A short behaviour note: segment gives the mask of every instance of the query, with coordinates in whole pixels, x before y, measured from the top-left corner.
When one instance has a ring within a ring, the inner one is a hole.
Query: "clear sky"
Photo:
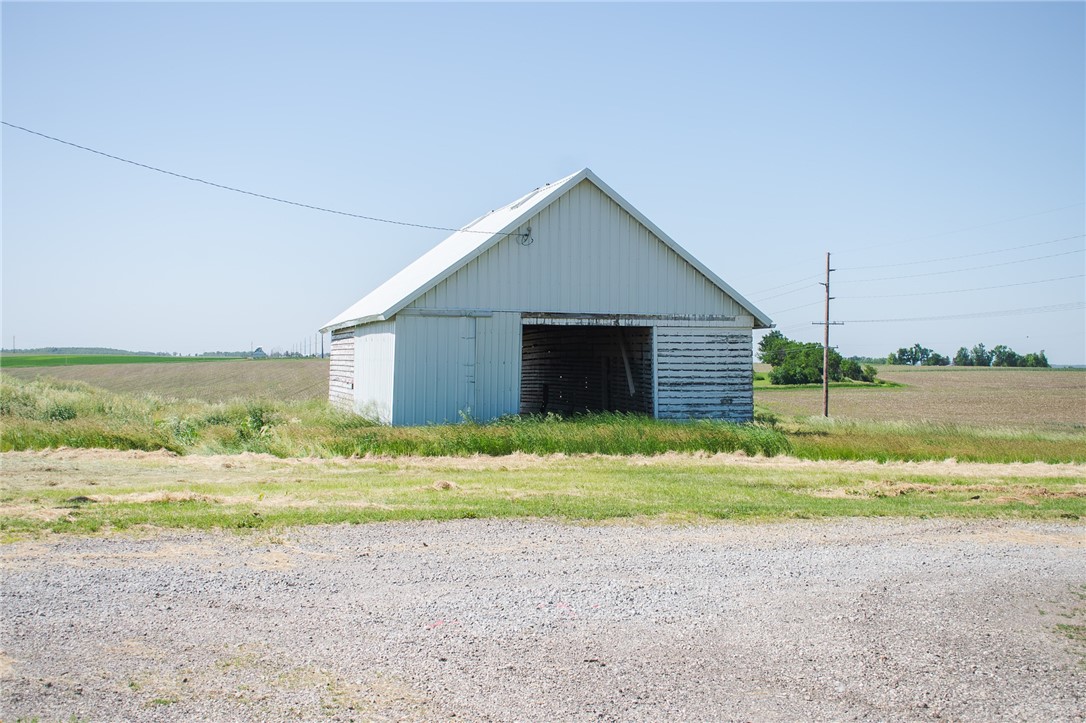
[[[792,338],[820,341],[823,254],[833,251],[833,317],[849,322],[831,332],[842,354],[880,356],[916,341],[950,356],[960,346],[1007,344],[1021,353],[1045,348],[1052,363],[1086,363],[1086,220],[1086,93],[1083,3],[599,4],[6,4],[2,6],[3,120],[123,157],[244,189],[351,212],[439,226],[460,226],[546,182],[587,166],[772,318]],[[252,198],[142,170],[3,127],[3,347],[102,346],[188,353],[219,349],[290,348],[447,235],[336,216]],[[972,315],[976,318],[858,323],[863,320]],[[995,316],[991,312],[1066,306],[1070,309]]]

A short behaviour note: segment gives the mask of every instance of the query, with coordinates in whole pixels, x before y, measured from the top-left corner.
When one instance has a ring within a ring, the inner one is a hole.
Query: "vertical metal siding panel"
[[[354,409],[358,413],[375,418],[382,423],[392,423],[394,394],[393,395],[395,352],[395,321],[370,323],[359,328],[355,342],[355,392]]]
[[[395,342],[393,388],[393,404],[392,425],[398,425],[407,424],[407,411],[406,406],[409,398],[407,393],[408,389],[405,383],[406,377],[407,339],[411,332],[406,317],[397,316],[395,319],[397,330]]]
[[[503,241],[492,247],[493,254],[486,254],[487,258],[484,278],[491,279],[493,304],[486,305],[490,308],[506,308],[508,302],[509,274],[503,273],[503,269],[510,267],[513,262],[506,257],[511,253],[522,249],[526,251],[526,247],[508,244]],[[484,304],[476,304],[481,307]]]
[[[585,180],[524,224],[531,226],[534,243],[524,248],[514,236],[508,236],[438,285],[412,306],[432,308],[648,314],[737,314],[737,305],[595,186]]]
[[[497,371],[491,360],[494,353],[494,329],[496,322],[494,317],[483,317],[475,320],[475,367],[474,371],[475,391],[475,405],[472,412],[476,420],[483,421],[493,417],[492,409],[495,405],[494,398],[500,391],[500,384],[497,378]]]
[[[517,375],[520,363],[520,315],[513,313],[497,313],[490,317],[481,317],[476,320],[475,392],[476,408],[475,417],[480,421],[486,421],[507,414],[517,413],[519,406],[519,379]]]

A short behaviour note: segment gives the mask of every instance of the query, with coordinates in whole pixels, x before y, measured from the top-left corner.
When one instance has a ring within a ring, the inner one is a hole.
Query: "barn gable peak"
[[[332,331],[389,319],[506,238],[531,243],[531,237],[526,223],[584,181],[589,182],[636,220],[754,318],[756,327],[772,326],[770,319],[678,244],[605,183],[587,167],[575,173],[535,189],[509,204],[484,215],[461,228],[324,326],[321,331]]]

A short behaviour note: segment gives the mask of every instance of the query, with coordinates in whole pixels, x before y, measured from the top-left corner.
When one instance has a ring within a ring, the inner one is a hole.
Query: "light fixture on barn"
[[[523,246],[526,247],[534,243],[534,239],[531,234],[531,228],[532,227],[528,226],[524,234],[518,234],[518,243]]]

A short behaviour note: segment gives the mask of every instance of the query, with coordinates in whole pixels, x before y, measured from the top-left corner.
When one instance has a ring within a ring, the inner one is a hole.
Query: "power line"
[[[756,296],[759,294],[783,288],[814,279],[821,278],[820,274],[817,275],[809,276],[787,283],[753,292],[752,296]]]
[[[183,174],[121,157],[49,135],[1,120],[2,125],[28,133],[58,143],[121,162],[181,179],[266,200],[327,213],[375,222],[423,229],[492,235],[497,232],[430,225],[389,219],[333,209],[276,197],[222,184],[204,179]],[[530,237],[525,233],[510,233],[504,235]]]
[[[889,277],[880,277],[868,279],[857,279],[840,281],[836,283],[862,283],[891,280],[907,279],[938,275],[942,275],[968,271],[992,268],[1017,264],[1032,261],[1064,256],[1072,254],[1081,253],[1086,249],[1077,249],[1071,251],[993,264],[956,269],[930,272],[908,275]]]
[[[841,323],[855,324],[860,323],[880,323],[926,321],[965,319],[1012,316],[1086,309],[1086,303],[1081,301],[1055,305],[984,312],[938,316],[899,318],[847,320]]]
[[[821,301],[813,302],[771,312],[770,313],[771,315],[775,315],[784,313],[795,310],[806,308],[813,306],[820,305],[824,302]],[[835,299],[842,298],[840,297],[832,297]]]
[[[1045,241],[967,254],[929,259],[882,264],[845,267],[837,269],[842,271],[887,268],[931,263],[975,257],[1052,244],[1064,241],[1086,237],[1086,234],[1078,234]],[[758,294],[785,288],[821,277],[821,275],[812,275],[794,281],[760,290],[750,295],[760,303],[808,288],[809,286],[768,297],[758,298]],[[891,277],[895,278],[910,278],[908,277]],[[880,298],[878,297],[863,297],[867,298]]]
[[[1086,237],[1086,234],[1079,234],[1046,241],[998,249],[954,256],[886,264],[844,267],[838,270],[858,270],[884,268],[915,265],[968,258],[1045,245]]]
[[[904,294],[850,296],[846,297],[836,297],[843,300],[860,299],[874,299],[940,295],[1005,288],[1045,283],[1078,278],[1083,278],[1086,274],[1080,274],[1039,280],[965,289],[908,293]]]
[[[818,286],[818,284],[809,284],[806,286],[759,299],[758,303],[789,295],[803,291],[804,291],[810,288],[814,288]]]
[[[868,245],[846,249],[842,253],[849,253],[853,251],[897,245],[901,245],[970,231],[1043,215],[1086,205],[1084,202],[1077,203],[1027,214],[998,220],[986,223],[913,238],[898,242],[891,242],[875,245]]]

